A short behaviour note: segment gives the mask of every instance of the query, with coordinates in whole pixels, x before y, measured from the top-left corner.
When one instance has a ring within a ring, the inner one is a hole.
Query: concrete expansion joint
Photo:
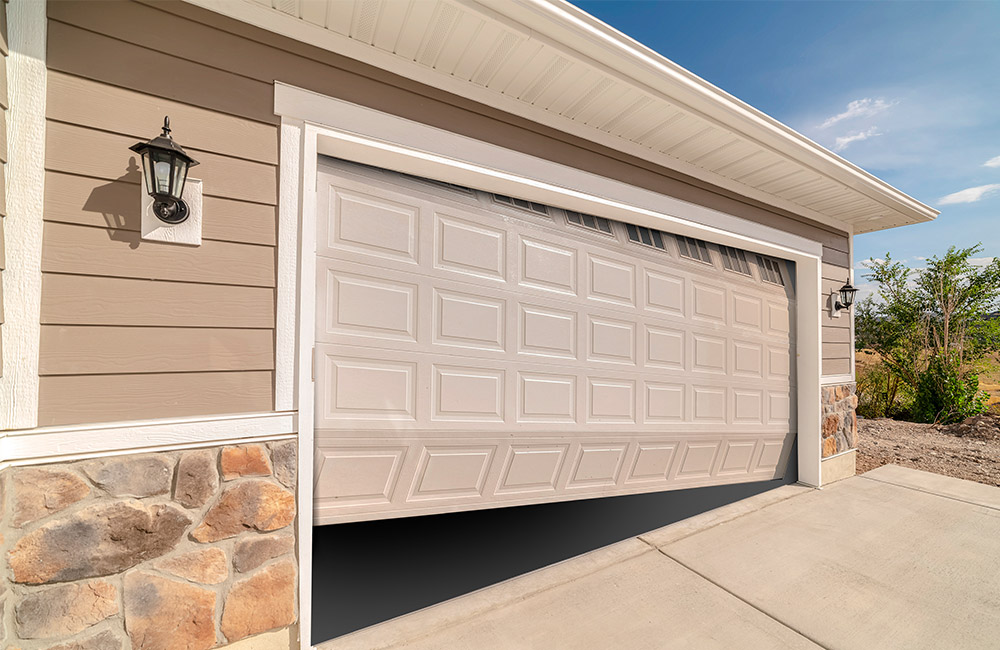
[[[964,499],[955,496],[944,494],[915,486],[902,484],[896,482],[890,481],[866,474],[858,476],[861,478],[871,481],[934,496],[974,506],[1000,511],[1000,507],[986,503]]]
[[[780,625],[813,644],[818,648],[825,650],[830,650],[814,638],[797,629],[793,626],[749,600],[730,590],[704,573],[698,571],[670,554],[664,548],[657,548],[660,554],[681,567],[697,576]]]

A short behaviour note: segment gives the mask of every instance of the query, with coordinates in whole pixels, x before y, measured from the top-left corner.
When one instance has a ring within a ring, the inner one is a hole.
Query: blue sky
[[[781,121],[942,213],[935,222],[858,236],[855,241],[855,263],[888,253],[918,269],[924,258],[943,253],[949,245],[969,246],[982,241],[986,258],[1000,255],[1000,2],[707,2],[604,0],[573,3],[728,92]],[[862,271],[857,271],[857,284],[863,283]]]

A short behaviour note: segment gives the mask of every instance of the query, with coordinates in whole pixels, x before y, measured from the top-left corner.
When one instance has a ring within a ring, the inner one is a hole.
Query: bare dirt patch
[[[857,461],[857,470],[859,474],[890,463],[925,471],[1000,487],[1000,415],[974,417],[961,424],[948,426],[921,424],[885,419],[858,419],[859,443]]]

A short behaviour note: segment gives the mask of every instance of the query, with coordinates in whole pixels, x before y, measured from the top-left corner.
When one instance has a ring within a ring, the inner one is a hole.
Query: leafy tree
[[[896,381],[913,390],[912,416],[919,421],[952,422],[985,411],[987,395],[978,389],[978,374],[987,366],[990,353],[1000,350],[1000,319],[993,317],[1000,303],[1000,257],[985,266],[974,266],[972,258],[983,251],[982,244],[967,248],[950,247],[943,256],[930,258],[925,269],[914,271],[887,255],[884,261],[870,259],[867,277],[879,285],[875,296],[858,303],[855,319],[857,348],[874,350]]]

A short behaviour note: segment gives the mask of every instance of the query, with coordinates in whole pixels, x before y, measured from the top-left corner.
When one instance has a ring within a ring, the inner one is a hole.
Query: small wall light
[[[129,148],[141,155],[147,193],[154,199],[153,210],[158,219],[169,224],[180,224],[188,218],[189,208],[181,198],[187,178],[189,168],[200,163],[187,154],[181,146],[174,141],[170,135],[169,116],[164,118],[163,132],[148,142],[140,142]]]
[[[832,317],[838,318],[840,310],[849,310],[853,304],[857,290],[852,286],[849,281],[830,297],[833,304]]]

